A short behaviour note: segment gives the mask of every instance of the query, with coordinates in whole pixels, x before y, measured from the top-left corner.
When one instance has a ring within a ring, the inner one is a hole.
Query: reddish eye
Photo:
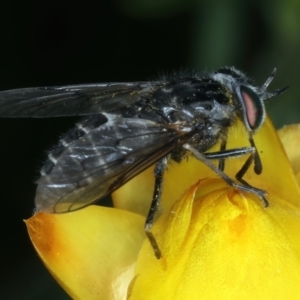
[[[253,102],[252,98],[246,93],[247,92],[242,91],[242,95],[245,105],[247,113],[247,117],[250,127],[254,128],[255,126],[257,114],[257,109]]]
[[[245,86],[241,86],[240,89],[240,95],[242,99],[240,99],[242,103],[244,120],[250,128],[252,130],[258,129],[261,125],[264,119],[264,107],[262,103],[262,101],[256,93],[251,89]]]

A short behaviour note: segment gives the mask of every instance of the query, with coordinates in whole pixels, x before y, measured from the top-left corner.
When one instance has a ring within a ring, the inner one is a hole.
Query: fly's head
[[[275,68],[266,81],[261,87],[255,86],[252,80],[248,78],[241,72],[232,67],[226,67],[220,69],[213,74],[212,78],[227,87],[233,97],[233,103],[235,107],[237,116],[241,119],[250,136],[258,130],[263,124],[265,120],[265,105],[264,100],[274,97],[284,92],[288,88],[279,89],[268,93],[267,88],[275,76],[276,70]]]

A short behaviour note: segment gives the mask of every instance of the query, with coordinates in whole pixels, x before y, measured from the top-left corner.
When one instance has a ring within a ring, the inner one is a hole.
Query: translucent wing
[[[120,108],[139,101],[142,95],[146,96],[153,91],[154,88],[162,84],[158,82],[137,82],[135,83],[119,83],[97,84],[72,85],[68,86],[54,87],[27,88],[4,91],[0,92],[0,117],[35,117],[37,118],[63,116],[77,116],[95,114],[102,112],[113,112]]]
[[[178,124],[174,125],[164,124],[148,120],[136,118],[122,118],[117,115],[104,114],[107,119],[105,123],[93,129],[85,135],[67,146],[58,157],[52,160],[52,166],[47,168],[39,180],[35,202],[37,209],[52,212],[66,212],[81,208],[107,195],[152,164],[167,154],[177,146],[176,140],[180,137],[182,143],[188,137],[188,133],[191,129],[187,126]]]

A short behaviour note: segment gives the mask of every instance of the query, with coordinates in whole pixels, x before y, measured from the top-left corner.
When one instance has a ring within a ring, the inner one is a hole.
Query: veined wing
[[[117,115],[104,114],[108,121],[87,133],[83,136],[66,147],[59,156],[52,160],[54,164],[39,178],[35,203],[37,209],[52,212],[65,212],[75,210],[90,204],[112,192],[139,173],[166,155],[181,143],[188,139],[192,130],[188,125],[180,124],[163,124],[148,120],[136,118],[123,118]]]
[[[150,95],[158,87],[163,83],[155,82],[136,82],[134,83],[118,83],[96,84],[71,85],[67,86],[53,87],[26,88],[4,91],[0,92],[0,117],[29,117],[38,118],[64,116],[78,116],[94,114],[102,112],[108,112],[112,113],[116,110],[139,101],[141,97]]]

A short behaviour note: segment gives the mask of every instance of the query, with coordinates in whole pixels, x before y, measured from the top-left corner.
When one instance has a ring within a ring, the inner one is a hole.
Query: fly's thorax
[[[191,145],[201,153],[205,152],[209,150],[216,144],[221,140],[228,128],[216,123],[206,122],[202,122],[199,126],[194,128],[194,134],[185,142]],[[181,161],[189,155],[191,155],[189,151],[182,147],[175,147],[170,154],[172,159],[177,162]]]
[[[165,85],[154,92],[149,103],[150,106],[169,123],[173,123],[179,121],[189,122],[195,124],[201,119],[205,121],[213,119],[220,120],[229,118],[230,120],[233,112],[232,103],[232,98],[228,88],[225,85],[210,78],[205,77],[201,78],[182,78],[166,83]]]

